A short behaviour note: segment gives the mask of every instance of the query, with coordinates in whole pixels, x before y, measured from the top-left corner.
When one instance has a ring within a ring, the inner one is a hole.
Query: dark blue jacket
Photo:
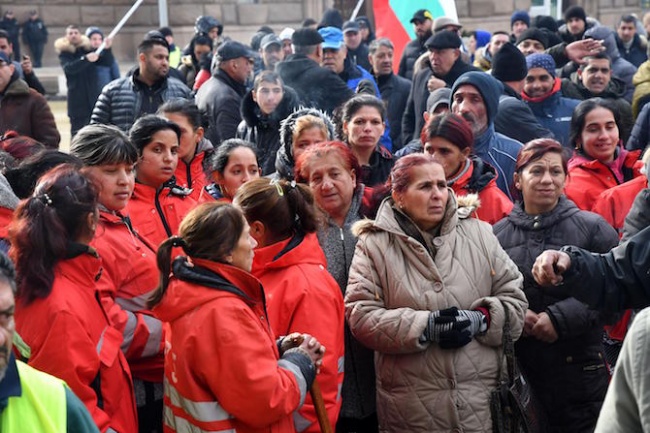
[[[569,134],[572,115],[574,110],[581,101],[576,99],[572,99],[563,97],[561,91],[557,91],[547,98],[539,102],[533,102],[524,98],[541,125],[551,131],[554,135],[556,140],[566,147],[570,147],[569,138]]]

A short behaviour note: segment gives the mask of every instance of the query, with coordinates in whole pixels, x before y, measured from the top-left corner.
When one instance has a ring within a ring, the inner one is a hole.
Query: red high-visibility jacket
[[[203,188],[211,183],[203,169],[203,165],[205,157],[205,152],[199,152],[194,157],[189,165],[179,158],[177,167],[175,173],[176,183],[182,186],[193,190],[190,197],[197,201],[199,201]]]

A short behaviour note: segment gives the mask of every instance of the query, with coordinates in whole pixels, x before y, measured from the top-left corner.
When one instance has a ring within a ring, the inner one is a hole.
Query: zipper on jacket
[[[158,212],[161,219],[163,225],[168,237],[172,237],[172,233],[168,223],[163,212],[159,199],[159,195],[162,190],[162,187],[161,190],[156,192],[155,197],[155,205],[157,212]]]
[[[192,188],[192,184],[191,167],[191,162],[190,164],[186,164],[186,172],[187,184],[187,188]]]

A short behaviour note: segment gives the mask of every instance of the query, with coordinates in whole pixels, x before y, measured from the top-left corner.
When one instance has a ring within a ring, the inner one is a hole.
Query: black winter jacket
[[[418,58],[428,50],[424,45],[425,41],[432,35],[431,31],[422,38],[417,38],[409,42],[405,47],[400,60],[398,71],[398,75],[409,80],[414,80],[414,67]]]
[[[551,212],[535,216],[526,213],[521,202],[517,203],[509,216],[494,225],[494,232],[505,251],[517,265],[524,278],[524,291],[529,302],[529,309],[538,314],[544,312],[548,314],[558,335],[558,340],[551,344],[524,335],[516,344],[516,353],[519,361],[545,409],[552,431],[593,431],[599,410],[606,392],[609,376],[604,364],[604,356],[602,352],[602,336],[605,317],[574,298],[572,285],[541,287],[534,281],[531,270],[536,257],[546,249],[556,249],[565,244],[577,245],[595,252],[606,252],[618,243],[617,233],[603,218],[593,213],[581,210],[571,201],[562,196],[557,205]]]
[[[238,126],[242,119],[240,111],[241,102],[246,92],[246,86],[234,80],[219,68],[215,74],[202,85],[196,95],[196,104],[209,122],[209,126],[206,132],[206,136],[213,144],[217,148],[223,141],[231,138],[235,138]]]
[[[526,143],[534,139],[541,138],[554,138],[554,134],[548,129],[542,126],[537,119],[528,105],[524,102],[519,94],[507,84],[503,83],[504,91],[502,96],[500,97],[498,109],[494,122],[494,126],[496,131],[506,136],[516,140],[522,143]]]
[[[358,47],[354,50],[348,48],[348,52],[347,57],[351,60],[353,64],[360,66],[366,70],[366,71],[370,71],[371,67],[368,57],[369,53],[368,45],[362,42]]]
[[[135,74],[112,81],[102,91],[92,112],[91,123],[106,124],[112,124],[126,132],[130,129],[132,125],[139,116],[143,101],[143,92],[145,84],[138,80],[139,70],[135,70]],[[182,81],[169,77],[164,80],[157,92],[163,102],[178,98],[189,98],[190,90]]]
[[[392,152],[395,152],[403,147],[402,132],[402,118],[405,111],[411,87],[411,81],[400,76],[393,74],[382,76],[378,76],[371,72],[375,77],[378,85],[382,100],[386,106],[388,122],[390,126],[390,136],[392,143]]]
[[[262,175],[265,176],[275,172],[276,155],[280,145],[280,122],[290,115],[299,105],[299,101],[298,96],[294,90],[287,86],[283,86],[284,96],[277,108],[268,116],[262,114],[257,104],[252,97],[252,92],[248,92],[242,100],[241,108],[242,122],[239,124],[236,137],[254,143],[256,147],[259,165],[262,170]]]
[[[616,35],[616,41],[620,56],[638,68],[643,63],[648,60],[647,51],[647,41],[643,39],[637,34],[635,34],[631,45],[629,49],[626,49],[625,45],[621,39]]]
[[[623,237],[621,238],[621,242],[625,242],[638,233],[650,225],[650,188],[645,188],[638,193],[629,212],[626,216],[623,231]]]
[[[292,54],[283,61],[276,65],[276,71],[282,79],[285,85],[292,87],[298,94],[302,105],[322,110],[331,115],[336,108],[344,103],[353,96],[353,92],[348,87],[346,83],[334,72],[319,65],[313,60],[302,54]]]

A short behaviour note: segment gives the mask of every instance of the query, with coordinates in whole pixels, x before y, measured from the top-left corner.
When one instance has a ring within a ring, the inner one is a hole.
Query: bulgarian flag
[[[431,12],[433,18],[445,16],[457,20],[457,13],[454,0],[372,0],[375,25],[375,29],[377,37],[385,37],[390,39],[393,43],[395,47],[394,54],[394,69],[397,71],[403,50],[406,44],[415,38],[414,28],[410,21],[416,11],[420,9],[425,9]]]

